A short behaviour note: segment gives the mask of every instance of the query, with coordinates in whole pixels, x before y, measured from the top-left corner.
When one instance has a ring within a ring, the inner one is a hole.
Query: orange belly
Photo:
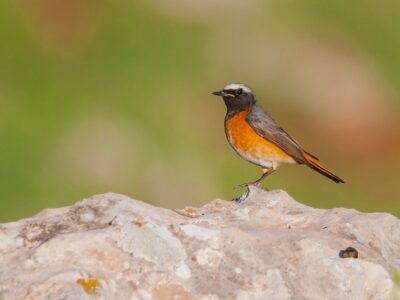
[[[225,130],[228,140],[234,149],[240,156],[249,161],[266,168],[270,168],[272,162],[279,163],[295,163],[295,161],[285,152],[274,144],[270,142],[266,139],[258,135],[252,127],[247,123],[246,118],[249,112],[247,111],[243,111],[228,119],[225,123]]]

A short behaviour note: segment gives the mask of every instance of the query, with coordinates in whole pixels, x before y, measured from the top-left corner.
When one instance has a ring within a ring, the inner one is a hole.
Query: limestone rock
[[[31,218],[0,225],[0,299],[210,299],[341,299],[390,299],[400,295],[399,288],[392,278],[392,274],[400,268],[400,221],[391,215],[384,213],[363,213],[350,209],[337,208],[328,210],[311,208],[298,203],[283,191],[268,192],[251,187],[248,199],[241,203],[216,200],[200,208],[187,207],[181,210],[162,209],[118,194],[97,195],[68,207],[46,210]],[[340,258],[338,252],[352,246],[358,253],[358,258]]]

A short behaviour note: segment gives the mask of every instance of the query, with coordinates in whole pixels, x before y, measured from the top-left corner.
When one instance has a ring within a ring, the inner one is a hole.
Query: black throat
[[[227,112],[225,118],[226,120],[229,119],[236,114],[242,111],[251,110],[251,109],[255,103],[255,99],[239,99],[231,97],[223,97],[223,99],[227,108]]]

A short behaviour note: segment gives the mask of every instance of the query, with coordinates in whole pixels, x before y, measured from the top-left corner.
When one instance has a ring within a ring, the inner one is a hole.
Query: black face
[[[225,89],[221,91],[215,92],[212,94],[222,97],[225,103],[228,110],[228,114],[233,113],[244,110],[250,109],[255,103],[255,99],[254,95],[250,92],[248,92],[241,88],[235,89]]]

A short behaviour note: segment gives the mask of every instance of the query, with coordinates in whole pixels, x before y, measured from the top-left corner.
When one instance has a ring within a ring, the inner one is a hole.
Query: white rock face
[[[298,203],[282,191],[268,192],[252,187],[248,199],[241,203],[216,200],[200,208],[187,208],[175,211],[156,207],[113,193],[91,197],[66,208],[48,209],[31,218],[0,225],[0,299],[197,299],[201,300],[230,299],[317,299],[350,300],[359,299],[391,299],[400,295],[399,288],[390,275],[400,269],[400,221],[391,215],[383,213],[368,214],[342,208],[327,210],[311,208]],[[339,258],[339,252],[350,246],[358,250],[358,258]]]

